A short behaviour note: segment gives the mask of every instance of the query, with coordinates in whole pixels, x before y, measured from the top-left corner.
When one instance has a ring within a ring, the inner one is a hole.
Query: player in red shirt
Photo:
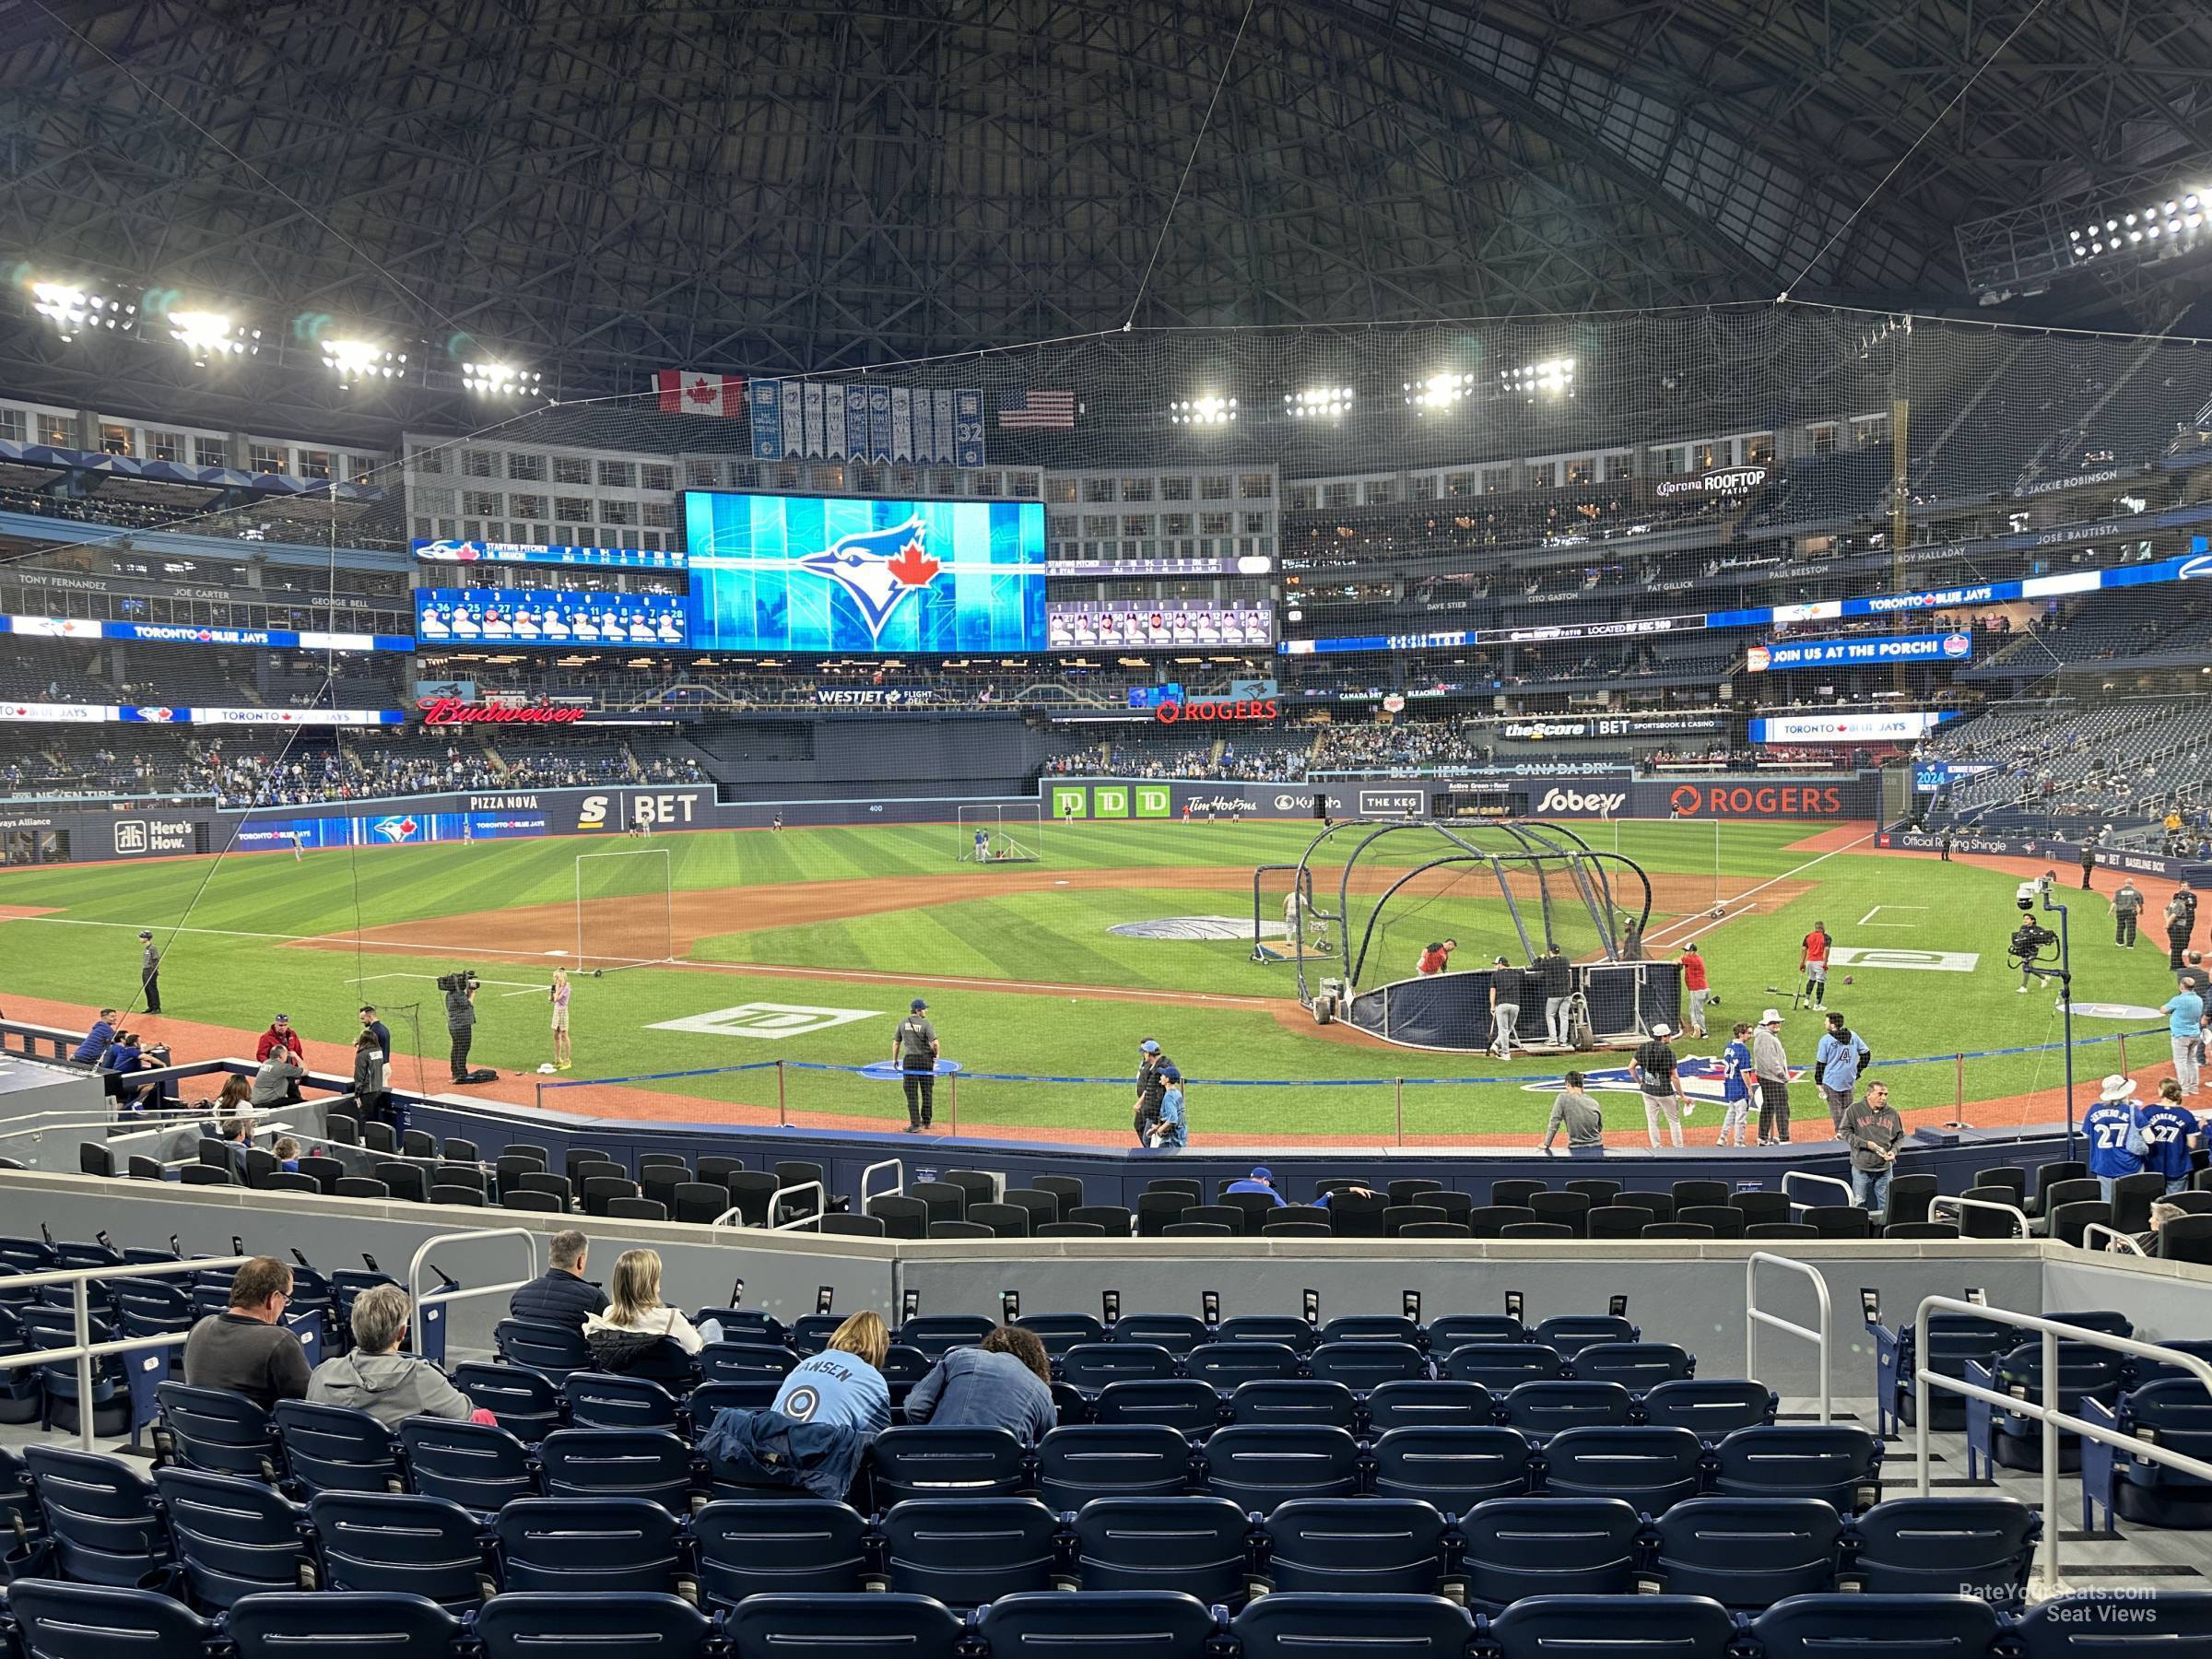
[[[1825,1009],[1824,998],[1831,941],[1823,922],[1816,921],[1813,930],[1802,940],[1800,971],[1805,980],[1804,994],[1815,1009]]]
[[[1686,943],[1680,960],[1683,990],[1687,993],[1688,1033],[1700,1040],[1707,1036],[1705,1014],[1710,990],[1706,964],[1694,941]]]
[[[1442,941],[1432,943],[1425,947],[1417,965],[1417,973],[1423,975],[1441,974],[1447,971],[1450,955],[1456,947],[1457,940],[1448,938]]]

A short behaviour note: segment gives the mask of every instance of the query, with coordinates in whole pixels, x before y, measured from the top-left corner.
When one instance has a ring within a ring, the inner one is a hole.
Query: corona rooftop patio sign
[[[568,724],[582,722],[587,711],[575,706],[512,706],[465,702],[453,698],[434,697],[418,700],[418,706],[425,725],[487,724]]]

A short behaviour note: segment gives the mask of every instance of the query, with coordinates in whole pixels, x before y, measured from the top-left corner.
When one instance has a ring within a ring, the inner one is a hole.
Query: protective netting
[[[577,965],[585,970],[622,969],[674,959],[671,859],[666,849],[640,848],[632,850],[580,853],[574,859]]]

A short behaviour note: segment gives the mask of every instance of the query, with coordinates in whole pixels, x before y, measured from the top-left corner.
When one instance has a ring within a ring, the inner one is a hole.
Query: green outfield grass
[[[731,894],[726,926],[698,939],[691,967],[641,968],[578,982],[574,1003],[576,1078],[784,1061],[853,1065],[883,1057],[916,973],[976,982],[924,990],[948,1053],[972,1072],[1121,1077],[1141,1036],[1159,1037],[1191,1075],[1194,1127],[1211,1132],[1389,1135],[1398,1123],[1394,1077],[1510,1076],[1515,1082],[1406,1089],[1408,1134],[1520,1134],[1540,1120],[1548,1097],[1519,1086],[1554,1074],[1551,1063],[1423,1054],[1335,1041],[1271,1007],[1148,1000],[1140,992],[1287,999],[1294,990],[1288,967],[1252,963],[1247,944],[1116,938],[1112,924],[1182,914],[1250,917],[1250,867],[1294,859],[1312,834],[1304,824],[1103,823],[1046,826],[1044,879],[1060,870],[1130,869],[1129,887],[1039,888],[796,925],[747,927],[744,893]],[[53,916],[0,923],[0,994],[127,1005],[135,990],[136,928],[171,929],[163,997],[171,1017],[252,1030],[283,1010],[312,1038],[347,1041],[364,997],[390,1009],[402,1049],[442,1057],[442,1017],[432,978],[465,964],[485,974],[476,1054],[501,1070],[528,1071],[547,1054],[543,987],[554,960],[485,956],[456,937],[452,954],[358,954],[342,944],[355,928],[573,900],[578,841],[563,840],[14,871],[0,875],[0,905],[52,907]],[[1798,939],[1818,916],[1841,945],[1980,955],[1971,973],[1838,969],[1831,996],[1884,1060],[2056,1041],[2059,1031],[2051,994],[2017,995],[2002,953],[2016,919],[2010,877],[1959,865],[1846,853],[1818,861],[1788,849],[1819,826],[1722,826],[1725,892],[1790,873],[1811,888],[1785,905],[1756,900],[1705,940],[1724,1018],[1754,1018],[1793,971]],[[799,882],[944,875],[956,868],[951,825],[659,837],[679,889],[758,888]],[[970,1080],[959,1090],[961,1122],[1101,1126],[1121,1122],[1128,1091],[1120,1086]],[[2100,894],[2077,914],[2077,997],[2154,1006],[2171,994],[2161,949],[2114,950]],[[1498,900],[1460,888],[1394,921],[1371,979],[1404,973],[1423,937],[1455,932],[1476,960],[1509,936]],[[759,1000],[861,1012],[866,1018],[782,1041],[652,1027]],[[1715,830],[1708,822],[1621,824],[1619,848],[1655,873],[1711,880]],[[793,1072],[784,1082],[793,1109],[896,1114],[896,1086],[833,1073]],[[1999,1098],[2058,1081],[2059,1054],[1973,1062],[1968,1099]],[[710,1099],[773,1101],[773,1074],[671,1080],[664,1089]],[[1894,1076],[1907,1107],[1949,1101],[1954,1079],[1948,1062]],[[1225,871],[1223,888],[1148,882],[1141,871],[1203,867]],[[1793,1058],[1808,1059],[1818,1022],[1808,1011],[1786,1028]],[[1297,1090],[1206,1086],[1225,1077],[1355,1085]],[[2112,1068],[2110,1045],[2085,1051],[2077,1068],[2091,1077]],[[1041,986],[1109,987],[1133,995],[1071,999]],[[2083,1019],[2077,1035],[2108,1034],[2141,1023]],[[828,971],[837,979],[744,971],[770,966]],[[1594,844],[1611,851],[1613,826],[1586,827]],[[320,936],[340,948],[303,948],[286,942]],[[419,1004],[419,1046],[404,1009]],[[560,1103],[589,1111],[588,1088]]]

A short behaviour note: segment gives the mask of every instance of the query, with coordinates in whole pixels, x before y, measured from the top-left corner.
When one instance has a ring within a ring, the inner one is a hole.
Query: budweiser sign
[[[418,707],[424,724],[432,725],[486,724],[568,724],[583,720],[586,710],[571,706],[507,706],[487,703],[474,703],[445,697],[418,699]]]

